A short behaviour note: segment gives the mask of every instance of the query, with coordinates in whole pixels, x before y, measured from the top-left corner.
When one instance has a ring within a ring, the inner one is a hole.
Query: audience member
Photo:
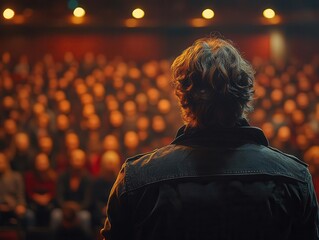
[[[39,153],[36,157],[34,163],[33,170],[26,173],[25,182],[26,180],[26,188],[27,198],[29,205],[30,209],[34,212],[35,216],[36,225],[41,226],[48,226],[51,212],[54,207],[54,203],[56,186],[56,174],[54,170],[50,166],[50,162],[48,156],[44,153]]]
[[[90,206],[91,202],[91,179],[85,167],[86,161],[86,157],[84,151],[76,149],[71,152],[70,160],[70,164],[67,170],[58,177],[57,186],[56,198],[57,202],[59,208],[52,211],[52,228],[55,229],[61,224],[62,220],[62,212],[61,208],[63,208],[65,204],[71,203],[78,208],[77,214],[80,221],[82,227],[88,232],[90,232],[91,222],[91,216],[88,210]]]
[[[60,225],[54,230],[53,235],[53,239],[56,240],[68,240],[72,239],[83,240],[87,240],[91,239],[89,234],[82,227],[79,220],[77,212],[79,210],[77,205],[71,202],[68,202],[63,206],[62,211],[62,221]]]
[[[24,191],[24,184],[21,176],[18,172],[12,171],[7,158],[3,153],[0,153],[0,225],[11,225],[22,224],[26,226],[33,225],[33,218],[29,211],[27,217],[27,212],[25,196]]]
[[[121,164],[121,160],[120,155],[116,152],[112,150],[107,150],[101,157],[100,165],[100,169],[98,177],[95,180],[93,184],[93,199],[92,210],[93,216],[92,214],[93,225],[96,226],[101,227],[105,219],[106,209],[105,209],[109,194],[112,187],[115,181],[117,175],[120,169]]]

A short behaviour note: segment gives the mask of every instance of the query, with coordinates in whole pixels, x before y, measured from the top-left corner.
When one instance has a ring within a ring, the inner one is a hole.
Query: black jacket
[[[306,240],[319,239],[319,233],[318,206],[310,174],[305,163],[290,155],[281,152],[268,146],[268,142],[263,133],[260,129],[246,125],[229,129],[221,128],[215,128],[203,130],[187,131],[182,128],[173,143],[149,153],[131,158],[126,161],[111,192],[109,200],[105,225],[101,232],[107,240],[164,240],[177,239],[190,240],[221,239],[256,240],[267,239],[272,240],[299,239]]]

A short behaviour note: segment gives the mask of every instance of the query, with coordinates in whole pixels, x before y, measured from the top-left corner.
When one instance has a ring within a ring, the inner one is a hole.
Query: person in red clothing
[[[54,205],[53,201],[55,197],[56,179],[56,174],[54,170],[50,167],[50,163],[49,159],[47,155],[43,153],[39,153],[36,157],[34,163],[34,169],[31,171],[26,173],[26,186],[27,198],[29,202],[30,208],[34,211],[36,220],[36,224],[41,226],[49,224],[51,210],[52,210]]]

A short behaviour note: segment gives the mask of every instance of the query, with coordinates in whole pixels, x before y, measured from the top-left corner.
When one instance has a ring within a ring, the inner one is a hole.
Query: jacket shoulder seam
[[[302,165],[306,167],[308,167],[308,164],[307,164],[299,159],[293,155],[291,155],[281,151],[280,150],[270,146],[268,146],[269,149],[281,154],[289,158]]]

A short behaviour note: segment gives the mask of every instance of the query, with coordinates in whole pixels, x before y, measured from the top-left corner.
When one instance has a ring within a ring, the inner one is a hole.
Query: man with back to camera
[[[173,79],[176,94],[179,100],[185,125],[178,132],[176,139],[169,145],[151,152],[130,158],[125,162],[112,189],[108,203],[106,224],[100,233],[108,240],[130,239],[135,240],[168,240],[172,239],[195,240],[215,239],[258,240],[265,239],[274,240],[299,239],[306,240],[319,239],[318,206],[310,174],[306,165],[295,157],[271,148],[261,129],[249,125],[245,117],[250,110],[253,97],[254,71],[251,66],[228,41],[217,38],[206,38],[198,40],[175,59],[172,65]]]

